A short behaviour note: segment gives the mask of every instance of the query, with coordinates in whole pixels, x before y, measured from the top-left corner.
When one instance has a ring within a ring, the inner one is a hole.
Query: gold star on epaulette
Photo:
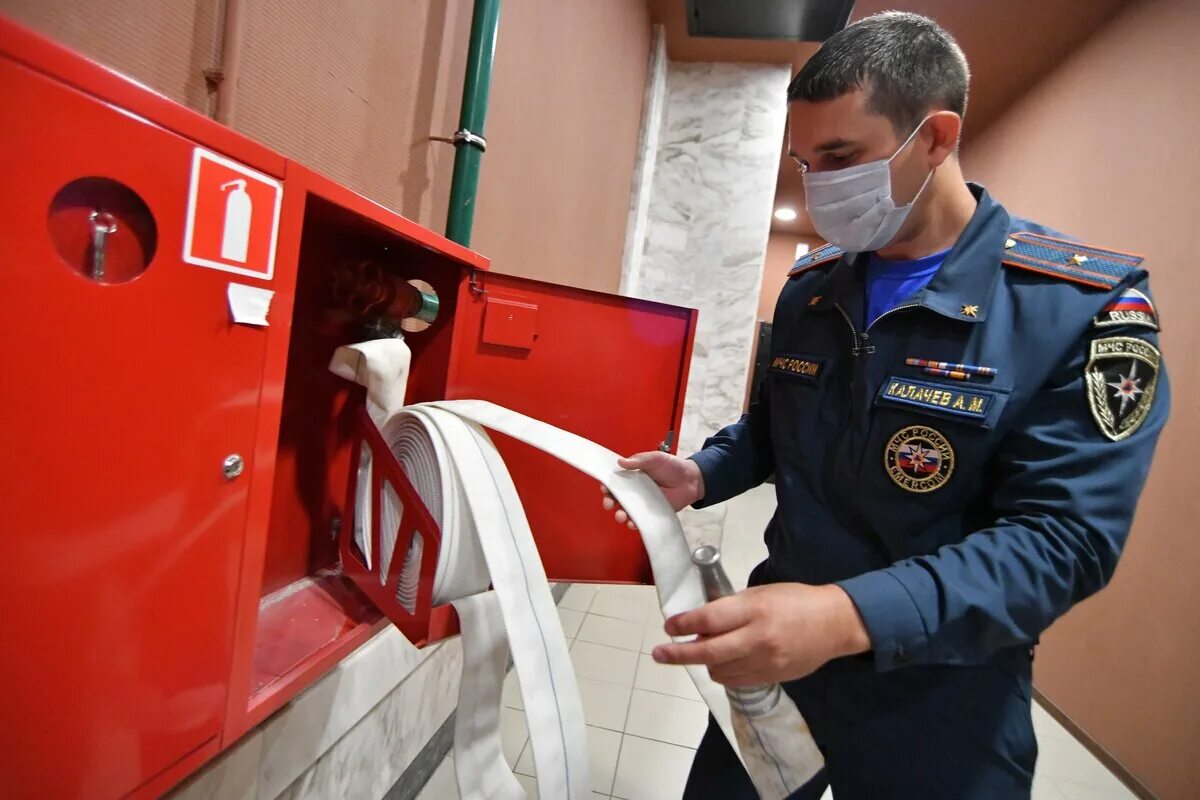
[[[819,295],[815,295],[807,302],[809,307],[815,306],[820,303],[823,297]]]
[[[1071,257],[1070,261],[1075,265],[1080,266],[1087,262],[1090,259],[1086,256],[1081,254],[1076,254]]]
[[[960,313],[964,316],[973,318],[977,316],[979,308],[978,305],[963,305]]]

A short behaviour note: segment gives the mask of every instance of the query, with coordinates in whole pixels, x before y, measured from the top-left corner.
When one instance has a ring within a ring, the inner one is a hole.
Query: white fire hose
[[[339,348],[329,367],[334,373],[367,387],[368,411],[442,533],[433,603],[453,603],[461,623],[464,659],[455,734],[455,770],[461,796],[470,800],[523,800],[526,795],[502,756],[499,714],[507,654],[511,650],[525,709],[541,798],[571,800],[590,798],[585,722],[573,668],[550,589],[521,502],[504,463],[484,429],[493,429],[555,456],[603,484],[637,525],[649,557],[663,614],[670,616],[704,605],[706,596],[677,517],[654,482],[642,473],[620,470],[617,455],[594,442],[484,401],[448,401],[402,407],[410,355],[402,339],[385,339]],[[687,670],[720,726],[741,757],[762,800],[782,800],[813,777],[824,763],[798,710],[786,693],[773,691],[771,704],[744,707],[710,679],[705,668],[689,666]],[[368,560],[381,558],[386,573],[401,516],[398,497],[385,492],[381,502],[381,554],[367,553],[368,534],[357,540]],[[405,557],[399,600],[415,595],[421,542],[417,536]],[[356,530],[371,530],[361,493],[356,510]]]

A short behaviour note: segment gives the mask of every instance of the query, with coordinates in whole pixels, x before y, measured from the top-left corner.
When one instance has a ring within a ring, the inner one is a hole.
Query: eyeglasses
[[[791,158],[796,165],[799,171],[802,175],[807,173],[810,169],[809,162],[801,158],[794,152],[788,151],[788,157]]]

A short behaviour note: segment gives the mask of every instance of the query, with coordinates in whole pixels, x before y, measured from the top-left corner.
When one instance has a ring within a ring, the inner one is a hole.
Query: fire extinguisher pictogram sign
[[[196,148],[193,155],[183,257],[187,263],[268,280],[272,278],[282,196],[282,182],[202,148]]]

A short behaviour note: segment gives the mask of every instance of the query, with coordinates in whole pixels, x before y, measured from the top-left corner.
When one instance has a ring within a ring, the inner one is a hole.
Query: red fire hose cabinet
[[[0,20],[0,176],[0,223],[4,284],[0,297],[0,360],[6,371],[0,402],[0,526],[11,561],[0,587],[5,650],[0,665],[0,784],[6,797],[104,798],[157,796],[241,737],[389,622],[343,570],[338,544],[354,515],[348,503],[355,448],[364,446],[360,390],[327,371],[335,347],[363,338],[362,309],[388,287],[412,280],[439,299],[438,317],[426,330],[405,334],[413,355],[407,402],[466,398],[490,400],[627,453],[668,446],[677,438],[696,318],[694,311],[496,274],[485,259],[226,128],[9,22]],[[495,436],[525,505],[549,578],[560,581],[650,582],[649,565],[637,534],[613,523],[595,482],[523,444]],[[418,646],[456,632],[449,609],[419,605],[400,628]]]

